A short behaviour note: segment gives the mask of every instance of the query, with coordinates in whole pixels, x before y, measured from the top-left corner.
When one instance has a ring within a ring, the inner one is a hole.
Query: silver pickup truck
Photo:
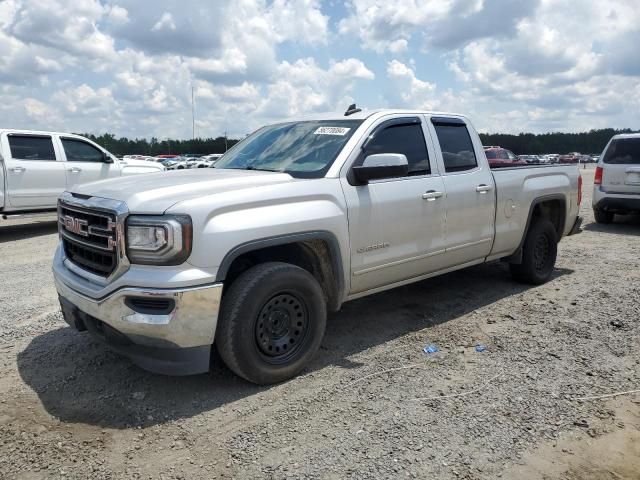
[[[65,320],[74,328],[91,331],[144,368],[165,374],[190,374],[208,371],[213,345],[231,371],[252,382],[265,384],[286,380],[301,371],[321,345],[328,311],[337,311],[344,302],[476,264],[498,260],[508,261],[515,279],[537,285],[551,278],[559,239],[579,231],[580,178],[577,166],[527,166],[490,170],[479,137],[467,119],[461,115],[398,110],[350,111],[342,115],[328,115],[264,126],[235,146],[211,169],[97,182],[63,193],[58,204],[60,241],[52,266]]]
[[[67,133],[0,129],[0,214],[4,219],[16,216],[25,216],[56,211],[58,196],[67,189],[71,189],[75,185],[111,178],[146,173],[154,173],[166,170],[164,166],[157,163],[134,159],[120,160],[97,144],[82,136]]]

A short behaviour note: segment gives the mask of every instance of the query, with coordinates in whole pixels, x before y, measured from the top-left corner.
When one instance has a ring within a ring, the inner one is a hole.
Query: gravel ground
[[[594,225],[589,202],[594,169],[585,172],[584,233],[562,240],[554,279],[540,287],[529,287],[512,282],[504,264],[482,265],[349,303],[329,319],[326,338],[318,357],[300,377],[273,387],[255,387],[235,377],[219,364],[208,375],[178,378],[158,376],[141,370],[85,335],[65,327],[56,303],[49,263],[57,240],[54,222],[0,225],[0,452],[0,478],[395,478],[640,479],[640,394],[585,401],[576,398],[640,389],[640,218],[626,218],[611,226]],[[428,355],[421,351],[426,344],[436,344],[441,351]],[[478,342],[488,347],[485,352],[475,352]]]

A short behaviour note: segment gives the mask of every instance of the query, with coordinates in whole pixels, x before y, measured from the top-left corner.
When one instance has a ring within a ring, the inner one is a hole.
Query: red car
[[[568,163],[572,164],[575,163],[579,163],[580,156],[581,155],[575,152],[573,152],[568,154],[560,155],[558,159],[558,163]]]
[[[518,158],[513,152],[498,146],[485,146],[484,148],[486,157],[491,168],[510,167],[520,165],[527,165],[527,162]]]

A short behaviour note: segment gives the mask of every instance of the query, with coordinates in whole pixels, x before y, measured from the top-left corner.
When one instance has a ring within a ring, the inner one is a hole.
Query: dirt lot
[[[577,398],[640,389],[640,219],[628,218],[609,226],[594,225],[589,202],[594,169],[585,170],[584,233],[561,241],[556,274],[548,284],[534,288],[512,283],[504,264],[483,265],[349,303],[329,320],[326,338],[317,359],[299,378],[273,387],[256,387],[238,379],[218,364],[210,374],[185,378],[162,377],[144,372],[89,337],[65,327],[58,309],[49,265],[56,242],[55,224],[48,222],[12,224],[0,227],[0,478],[373,478],[640,479],[640,393],[586,401]],[[426,344],[436,344],[441,351],[428,355],[421,351]],[[477,342],[487,346],[486,352],[475,352]]]

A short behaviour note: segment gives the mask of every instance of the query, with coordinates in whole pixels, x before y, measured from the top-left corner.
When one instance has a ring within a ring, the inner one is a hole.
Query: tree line
[[[577,152],[585,154],[600,154],[613,135],[625,133],[634,133],[629,129],[617,129],[607,128],[578,133],[563,133],[557,132],[540,134],[522,133],[517,135],[503,134],[479,134],[484,145],[491,145],[500,146],[512,151],[517,155],[528,154],[564,154],[572,152]]]
[[[571,152],[590,153],[600,154],[613,134],[632,133],[631,129],[616,129],[608,128],[579,133],[563,133],[559,132],[539,134],[523,133],[517,135],[505,134],[479,134],[484,145],[497,145],[510,150],[517,154],[541,154],[552,153],[563,154]],[[161,154],[182,154],[191,153],[200,154],[223,153],[240,140],[230,139],[220,136],[215,138],[200,138],[184,140],[150,138],[150,140],[137,138],[131,139],[125,137],[117,138],[112,134],[104,134],[97,136],[90,134],[83,134],[116,155],[120,156],[130,154],[148,155],[153,156]]]
[[[200,138],[184,140],[168,139],[160,139],[153,137],[149,140],[144,138],[140,138],[130,139],[126,137],[117,138],[112,134],[106,133],[98,136],[91,134],[81,134],[93,141],[117,156],[130,155],[145,155],[154,156],[164,154],[185,154],[189,153],[198,154],[224,153],[229,148],[239,141],[238,139],[232,139],[224,137],[210,138]]]

